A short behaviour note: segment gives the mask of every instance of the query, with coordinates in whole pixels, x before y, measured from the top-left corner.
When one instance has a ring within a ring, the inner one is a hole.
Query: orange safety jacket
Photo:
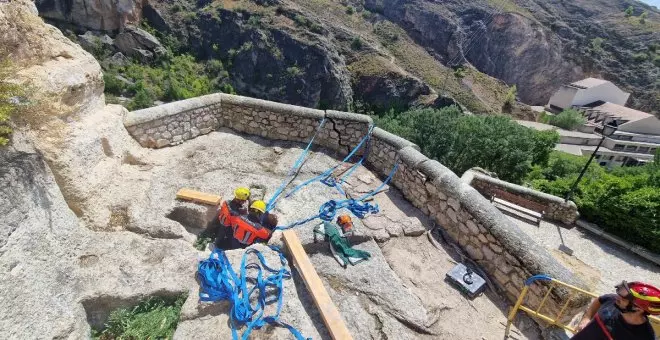
[[[258,239],[265,241],[269,239],[271,232],[267,229],[240,216],[232,214],[227,203],[223,201],[218,218],[221,224],[228,228],[233,228],[233,237],[242,244],[250,245]]]
[[[233,237],[242,244],[249,245],[253,244],[256,240],[260,240],[267,241],[271,235],[271,231],[259,225],[241,217],[239,215],[233,219]]]

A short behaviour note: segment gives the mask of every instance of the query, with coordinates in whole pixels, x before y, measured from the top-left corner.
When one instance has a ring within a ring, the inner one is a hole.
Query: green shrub
[[[656,55],[653,60],[653,63],[658,67],[660,67],[660,55]]]
[[[222,87],[222,91],[223,93],[232,94],[236,95],[236,92],[232,85],[230,84],[226,84]]]
[[[599,52],[599,53],[603,51],[602,45],[604,41],[605,40],[599,37],[598,37],[591,40],[591,46],[594,52]]]
[[[290,77],[297,77],[303,74],[304,72],[297,66],[291,66],[286,69],[287,75]]]
[[[646,23],[646,19],[648,18],[648,13],[649,12],[645,11],[639,16],[639,21],[642,25]]]
[[[592,163],[578,186],[573,198],[582,216],[604,228],[606,231],[656,252],[660,251],[660,163],[653,163],[640,167],[622,167],[609,170]],[[552,152],[547,166],[540,170],[544,178],[538,178],[539,171],[535,171],[528,177],[533,187],[544,192],[563,197],[569,190],[587,161],[588,157],[574,156],[559,152]]]
[[[566,130],[574,130],[578,127],[586,122],[586,120],[582,114],[578,111],[573,109],[567,109],[556,115],[547,117],[549,124],[559,127]]]
[[[139,82],[135,90],[135,94],[129,104],[127,108],[132,111],[150,107],[153,106],[154,98],[153,94],[143,86],[141,82]]]
[[[659,44],[655,43],[650,43],[647,47],[649,52],[654,53],[660,52],[659,50],[660,48]]]
[[[117,73],[112,71],[103,73],[103,77],[105,85],[105,94],[111,94],[116,96],[120,96],[126,89],[126,85],[124,82],[117,78]]]
[[[634,61],[639,63],[647,61],[649,59],[649,55],[647,53],[639,52],[641,53],[634,54],[633,57]]]
[[[624,12],[626,17],[629,17],[633,15],[634,14],[634,10],[633,6],[629,6]]]
[[[554,131],[540,133],[534,130],[522,126],[503,116],[480,116],[464,115],[456,106],[440,109],[417,109],[398,114],[391,112],[381,117],[376,117],[377,125],[384,129],[408,139],[420,146],[424,154],[439,161],[459,175],[471,168],[477,166],[496,172],[501,179],[517,183],[521,182],[534,164],[545,161],[559,139],[559,135]]]
[[[503,110],[509,110],[512,108],[516,101],[517,91],[517,87],[515,84],[509,88],[505,97],[505,99],[503,105]]]
[[[350,5],[346,7],[346,14],[351,15],[355,13],[355,9],[351,6]]]
[[[362,48],[363,44],[360,38],[358,37],[354,37],[351,42],[351,48],[354,50],[359,50]]]
[[[171,339],[178,323],[181,308],[186,299],[185,295],[174,298],[170,298],[152,297],[146,300],[142,301],[136,306],[132,308],[124,308],[112,311],[107,322],[102,330],[93,332],[93,338],[102,340],[119,339]]]
[[[461,79],[465,77],[465,70],[463,67],[459,67],[455,69],[453,73],[456,78]]]
[[[17,111],[18,107],[14,100],[14,99],[22,94],[21,88],[15,84],[8,81],[13,74],[13,69],[12,65],[8,59],[0,59],[0,146],[6,145],[9,141],[12,131],[8,124],[13,114]]]

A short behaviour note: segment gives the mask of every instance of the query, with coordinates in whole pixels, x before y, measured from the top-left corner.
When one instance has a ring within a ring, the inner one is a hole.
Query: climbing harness
[[[283,280],[291,278],[291,272],[286,269],[287,260],[277,246],[269,246],[279,254],[281,266],[278,270],[267,265],[264,257],[258,250],[251,248],[246,249],[241,261],[240,276],[234,271],[224,251],[219,249],[214,250],[208,259],[201,261],[198,265],[198,277],[200,284],[200,300],[214,302],[224,300],[229,301],[231,307],[230,316],[230,323],[233,340],[246,340],[253,329],[259,329],[267,324],[287,328],[297,340],[302,340],[306,339],[299,331],[292,326],[279,320],[280,313],[283,305]],[[277,302],[277,309],[274,315],[264,316],[266,306]],[[257,270],[256,280],[247,279],[248,270]],[[247,263],[250,254],[255,254],[259,261],[258,263]],[[242,326],[247,326],[240,338],[237,329]],[[250,302],[251,296],[257,296],[257,302],[254,306]],[[255,282],[253,287],[248,288],[248,281]],[[267,297],[274,291],[276,296]]]

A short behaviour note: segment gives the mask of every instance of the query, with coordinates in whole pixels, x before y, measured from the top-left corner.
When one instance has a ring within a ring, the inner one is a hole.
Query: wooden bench
[[[545,213],[545,205],[532,201],[506,191],[499,189],[492,189],[490,193],[491,195],[491,203],[503,212],[518,218],[521,218],[529,221],[537,225],[539,225]],[[508,202],[512,204],[505,204]]]

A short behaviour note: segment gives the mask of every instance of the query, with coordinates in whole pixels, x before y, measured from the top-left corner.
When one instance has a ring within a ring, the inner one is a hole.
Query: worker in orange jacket
[[[277,217],[273,214],[266,213],[266,203],[260,200],[256,200],[250,206],[247,217],[239,216],[234,217],[231,224],[232,235],[231,246],[232,249],[244,248],[255,243],[266,243],[270,238],[272,231],[277,225]]]
[[[231,233],[227,233],[227,228],[231,228],[234,217],[243,216],[247,215],[249,202],[250,192],[249,188],[243,187],[239,187],[234,192],[234,197],[230,202],[224,201],[222,202],[218,210],[217,218],[213,220],[212,228],[216,235],[216,245],[220,248],[227,248]]]

